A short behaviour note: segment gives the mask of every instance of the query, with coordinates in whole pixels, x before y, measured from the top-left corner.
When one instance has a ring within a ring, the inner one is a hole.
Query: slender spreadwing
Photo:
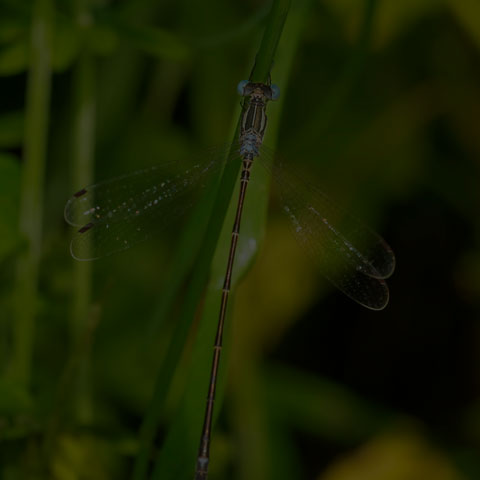
[[[195,480],[207,479],[211,432],[217,373],[219,366],[223,331],[244,202],[252,165],[255,160],[269,170],[279,186],[284,210],[290,220],[293,231],[299,242],[315,261],[323,275],[333,284],[353,300],[372,310],[381,310],[388,304],[389,292],[385,280],[392,274],[395,267],[395,256],[383,239],[354,217],[333,203],[314,185],[299,177],[280,163],[270,162],[271,152],[262,144],[267,123],[266,108],[268,101],[276,100],[280,93],[275,85],[242,81],[238,86],[238,91],[244,98],[238,141],[225,152],[221,151],[198,162],[180,174],[168,175],[168,165],[157,166],[98,183],[77,192],[66,204],[65,217],[67,222],[79,228],[71,243],[71,254],[78,260],[93,260],[125,249],[148,238],[154,229],[164,228],[188,210],[192,193],[200,186],[207,184],[209,178],[219,173],[225,162],[241,161],[240,189],[225,274],[204,420],[196,466]]]

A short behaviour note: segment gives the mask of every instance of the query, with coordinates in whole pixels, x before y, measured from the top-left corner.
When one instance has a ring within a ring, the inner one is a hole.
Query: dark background
[[[396,253],[397,269],[388,282],[391,297],[388,307],[379,313],[364,309],[330,286],[296,244],[274,188],[267,220],[255,207],[256,193],[252,193],[244,216],[259,217],[254,264],[242,262],[243,279],[234,295],[225,350],[225,393],[212,444],[211,478],[357,480],[480,479],[479,320],[480,269],[479,230],[480,6],[474,0],[360,1],[326,1],[294,2],[272,73],[272,81],[290,42],[298,42],[281,88],[283,104],[268,109],[278,140],[276,149],[293,167],[311,172],[330,196],[360,216],[386,239]],[[28,141],[28,80],[32,75],[31,26],[48,1],[18,2],[0,2],[0,315],[2,378],[0,382],[1,478],[130,479],[138,449],[138,432],[151,403],[154,385],[174,336],[176,318],[185,306],[189,275],[181,283],[166,318],[160,320],[161,297],[176,268],[173,257],[181,230],[177,225],[144,245],[81,267],[69,256],[68,245],[73,232],[63,221],[63,204],[82,185],[169,160],[190,159],[208,146],[228,143],[240,111],[235,85],[250,72],[268,16],[269,6],[260,2],[57,1],[50,13],[52,72],[47,124],[41,120],[31,136],[46,134],[45,173],[25,181]],[[185,418],[182,399],[192,378],[191,352],[203,308],[209,313],[209,294],[199,306],[188,338],[182,343],[175,376],[163,405],[154,461],[165,444],[172,461],[188,467],[174,478],[191,478],[194,461],[183,437],[163,443]],[[20,227],[22,200],[40,184],[45,188],[31,215],[41,220],[41,238],[34,246]],[[19,265],[31,250],[40,250],[33,296],[26,296]],[[88,120],[94,140],[76,137],[78,112],[91,101],[96,107]],[[92,148],[92,167],[74,167],[81,147]],[[26,353],[28,372],[18,367],[18,352],[24,338],[34,338]],[[224,261],[212,266],[211,287],[224,272]],[[199,381],[201,406],[192,413],[201,419],[206,383]],[[195,445],[200,431],[194,426],[189,433]],[[33,322],[22,321],[31,309]]]

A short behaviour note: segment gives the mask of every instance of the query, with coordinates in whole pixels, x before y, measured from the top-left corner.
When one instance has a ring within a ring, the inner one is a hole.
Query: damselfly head
[[[261,97],[265,98],[268,100],[277,100],[280,95],[280,91],[278,85],[269,85],[261,83],[256,83],[250,82],[246,80],[242,80],[237,86],[237,90],[238,94],[242,96]]]

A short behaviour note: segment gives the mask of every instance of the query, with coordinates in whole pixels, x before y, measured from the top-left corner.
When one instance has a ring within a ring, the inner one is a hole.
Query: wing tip
[[[77,253],[75,247],[76,243],[73,239],[70,244],[70,254],[74,260],[85,262],[96,260],[101,257],[98,256],[96,257],[90,256],[92,257],[81,256]]]
[[[72,205],[76,200],[84,196],[88,191],[86,188],[82,188],[82,189],[73,194],[69,199],[65,205],[64,210],[64,218],[67,223],[73,226],[77,226],[82,225],[74,220]]]
[[[368,304],[364,302],[359,302],[358,300],[354,299],[356,301],[361,305],[366,308],[373,311],[381,311],[385,309],[389,303],[390,295],[390,293],[387,285],[385,282],[381,282],[383,287],[384,294],[383,300],[381,303],[377,302],[374,304],[372,303]]]

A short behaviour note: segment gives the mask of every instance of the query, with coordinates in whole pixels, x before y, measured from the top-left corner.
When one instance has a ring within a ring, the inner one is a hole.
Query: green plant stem
[[[252,348],[251,342],[240,335],[235,341],[237,345],[233,349],[237,355],[237,359],[232,359],[230,373],[234,379],[229,388],[231,401],[229,407],[229,411],[235,433],[236,444],[244,457],[249,461],[240,461],[237,470],[237,478],[242,479],[256,480],[280,477],[279,472],[286,478],[289,465],[287,458],[279,458],[274,446],[279,439],[273,437],[268,421],[269,414],[266,402],[265,380],[258,368],[259,361],[257,348]],[[268,125],[264,141],[268,146],[275,146],[278,138],[281,114],[285,100],[288,95],[288,80],[311,5],[312,0],[296,0],[290,10],[279,45],[278,51],[272,71],[272,80],[280,86],[280,99],[270,105]],[[255,229],[249,228],[248,222],[243,231],[244,237],[257,239],[257,244],[262,243],[268,208],[268,195],[255,197],[255,188],[268,188],[271,178],[265,169],[258,168],[252,173],[250,190],[245,203],[246,219],[253,217],[252,213],[261,210],[262,226],[257,225]],[[243,321],[233,313],[232,320]],[[295,478],[298,472],[292,472],[291,478]],[[250,261],[254,261],[253,255]],[[243,273],[247,272],[245,267]]]
[[[187,391],[194,390],[195,396],[185,395],[186,399],[173,421],[151,478],[181,478],[190,472],[193,466],[203,414],[206,383],[197,384],[204,376],[194,376]],[[219,186],[214,206],[202,245],[201,252],[197,262],[183,303],[184,307],[179,320],[177,332],[184,337],[182,342],[177,336],[172,343],[178,345],[184,344],[191,323],[211,272],[212,262],[237,180],[241,162],[230,162],[226,167]],[[277,45],[288,10],[289,1],[279,0],[274,2],[267,24],[264,35],[251,76],[254,81],[268,81],[269,75]],[[160,374],[167,374],[167,381],[159,376],[159,382],[162,386],[162,395],[157,395],[146,418],[154,418],[152,411],[159,417],[173,372],[167,373],[163,368]],[[213,341],[213,333],[217,319],[217,315],[202,323],[197,334],[196,349],[199,343],[210,346]],[[211,347],[193,353],[192,364],[196,366],[202,365],[202,370],[208,372],[211,360]],[[157,426],[152,421],[149,427],[149,435],[152,439]],[[146,469],[147,457],[143,459],[143,468],[136,480],[141,479]],[[192,464],[177,461],[179,457],[184,458],[192,458]],[[217,414],[222,402],[218,401],[216,409]],[[191,401],[200,408],[191,408]],[[213,304],[220,302],[218,294]],[[238,125],[234,137],[235,141],[238,134]],[[208,344],[202,340],[209,338]],[[144,450],[140,455],[146,455]]]
[[[31,33],[30,66],[27,85],[24,148],[24,161],[22,169],[21,194],[19,220],[20,233],[26,240],[26,248],[19,256],[17,265],[15,289],[13,300],[15,313],[13,354],[10,372],[13,379],[26,387],[29,386],[35,329],[35,319],[38,309],[38,287],[39,265],[41,256],[44,183],[47,143],[51,78],[51,37],[53,18],[52,0],[35,0],[34,5]]]
[[[74,71],[74,92],[75,98],[72,165],[73,179],[73,191],[76,191],[82,187],[91,184],[93,179],[94,159],[96,102],[95,95],[95,75],[94,60],[89,50],[84,50],[80,55]],[[91,313],[92,263],[74,261],[72,327],[72,340],[75,345],[83,333]],[[91,417],[91,410],[88,380],[88,352],[83,352],[83,361],[81,362],[78,380],[75,410],[79,421],[88,423]]]
[[[251,74],[251,81],[256,82],[266,82],[269,78],[270,73],[274,60],[277,48],[290,7],[291,0],[277,0],[273,2],[272,7],[265,30],[260,47],[257,54],[255,64]]]
[[[43,446],[43,458],[47,473],[50,468],[51,458],[55,451],[57,437],[73,407],[74,422],[82,424],[91,423],[92,411],[89,378],[89,353],[100,315],[100,307],[93,308],[91,301],[92,262],[73,261],[72,303],[71,322],[71,344],[68,357],[59,380],[49,419],[46,425]],[[82,49],[73,70],[73,97],[72,116],[73,120],[71,165],[72,177],[72,191],[77,191],[82,187],[92,183],[94,166],[95,120],[96,105],[95,96],[95,74],[94,59],[88,49]],[[77,3],[77,19],[86,14],[85,2],[81,1]]]

